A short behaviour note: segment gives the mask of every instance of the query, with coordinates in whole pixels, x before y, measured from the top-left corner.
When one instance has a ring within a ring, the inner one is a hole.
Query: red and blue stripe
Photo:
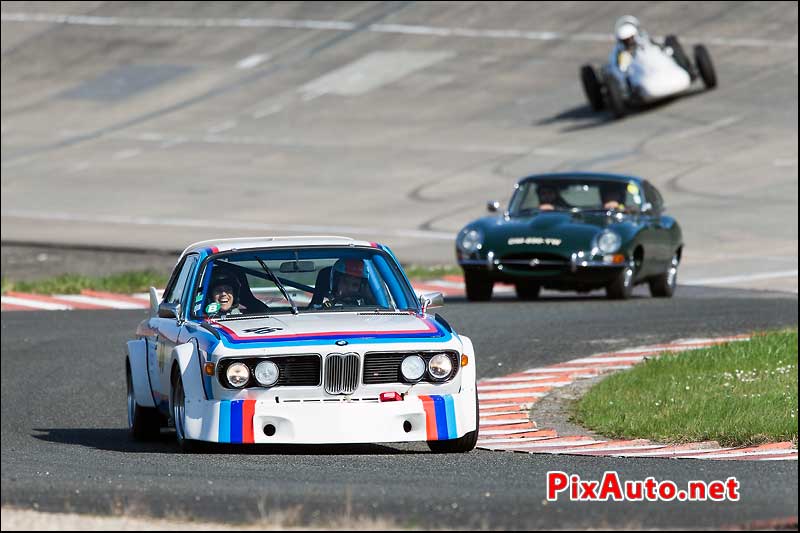
[[[253,420],[255,412],[255,406],[256,400],[236,400],[232,401],[221,401],[219,405],[218,443],[254,443],[254,431]]]
[[[457,438],[457,432],[455,408],[453,397],[450,395],[431,395],[429,396],[420,396],[426,416],[426,428],[427,440],[448,440]]]

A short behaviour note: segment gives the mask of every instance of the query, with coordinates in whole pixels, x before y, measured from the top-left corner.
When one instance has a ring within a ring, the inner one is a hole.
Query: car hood
[[[389,342],[405,342],[419,340],[448,340],[451,332],[431,316],[414,314],[407,312],[347,312],[329,311],[322,312],[267,316],[210,321],[209,325],[220,333],[221,341],[230,347],[242,344],[270,346],[308,344],[333,344],[339,341],[343,345],[354,343]]]
[[[627,216],[625,223],[603,213],[542,212],[531,216],[521,217],[489,217],[480,221],[478,225],[484,232],[483,250],[488,251],[496,250],[545,251],[569,255],[574,251],[591,249],[595,237],[605,228],[616,228],[622,224],[631,222]]]

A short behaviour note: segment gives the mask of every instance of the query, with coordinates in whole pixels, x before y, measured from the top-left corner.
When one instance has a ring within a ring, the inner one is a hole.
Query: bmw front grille
[[[358,355],[354,353],[348,353],[342,354],[334,353],[327,356],[325,360],[325,378],[324,383],[326,392],[330,394],[341,394],[345,395],[354,393],[358,387],[360,370],[360,359]]]

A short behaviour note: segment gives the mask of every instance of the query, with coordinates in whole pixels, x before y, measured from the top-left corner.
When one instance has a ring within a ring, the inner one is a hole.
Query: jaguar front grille
[[[325,362],[324,378],[325,391],[330,394],[353,394],[358,387],[359,382],[360,364],[360,359],[358,355],[354,353],[348,353],[344,354],[330,354],[326,357]]]

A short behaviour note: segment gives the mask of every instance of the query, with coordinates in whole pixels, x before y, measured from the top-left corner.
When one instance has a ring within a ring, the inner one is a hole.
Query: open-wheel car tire
[[[594,68],[590,65],[585,65],[581,67],[580,74],[584,91],[592,109],[595,111],[601,111],[605,106],[602,91],[602,82]]]
[[[695,61],[698,70],[706,88],[711,89],[715,88],[717,84],[717,79],[715,69],[710,54],[704,45],[696,45],[694,49]]]

